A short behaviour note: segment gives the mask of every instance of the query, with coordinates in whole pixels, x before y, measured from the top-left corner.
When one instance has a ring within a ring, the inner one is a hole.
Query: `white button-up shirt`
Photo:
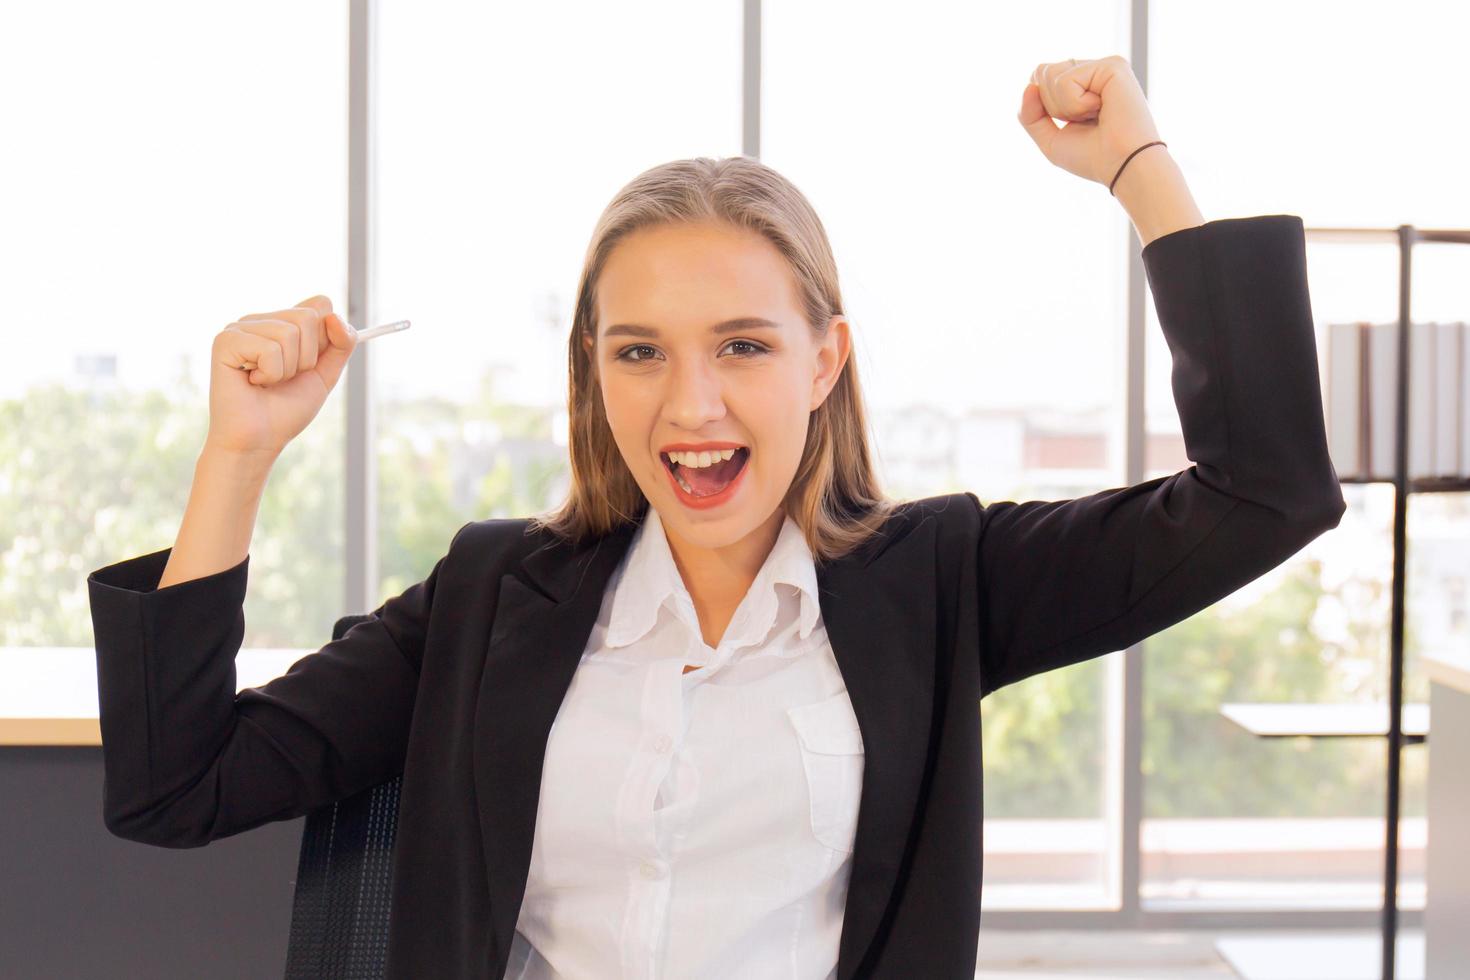
[[[860,731],[822,623],[812,554],[791,516],[715,649],[704,643],[692,601],[673,560],[660,518],[651,506],[604,595],[601,611],[548,737],[530,868],[505,980],[782,980],[814,980],[834,976],[865,759]]]

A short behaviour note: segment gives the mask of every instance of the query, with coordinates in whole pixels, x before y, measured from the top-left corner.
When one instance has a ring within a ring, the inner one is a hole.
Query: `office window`
[[[0,34],[0,130],[9,138],[0,165],[0,268],[4,268],[7,367],[0,375],[0,542],[0,646],[91,646],[85,577],[88,570],[174,544],[207,427],[211,345],[216,332],[242,315],[288,307],[317,292],[345,304],[346,6],[266,2],[227,7],[176,2],[11,5]],[[336,397],[279,461],[258,516],[246,603],[245,646],[320,646],[341,606],[342,398]]]
[[[1264,908],[1377,908],[1382,902],[1385,783],[1385,739],[1262,739],[1220,717],[1225,702],[1387,702],[1393,489],[1380,484],[1345,486],[1348,509],[1341,524],[1255,583],[1149,641],[1145,681],[1145,781],[1141,896],[1145,909]],[[1165,139],[1190,181],[1206,220],[1276,213],[1300,214],[1307,226],[1464,228],[1470,223],[1470,202],[1441,193],[1458,183],[1465,159],[1455,127],[1425,128],[1423,113],[1395,111],[1426,98],[1419,64],[1456,59],[1470,16],[1440,3],[1409,3],[1384,19],[1379,5],[1206,3],[1154,0],[1151,4],[1151,97]],[[1409,506],[1405,649],[1405,702],[1427,701],[1428,684],[1417,668],[1417,651],[1466,638],[1447,610],[1467,525],[1463,494],[1413,496]],[[1325,372],[1327,323],[1398,320],[1398,247],[1309,242],[1307,261],[1321,369]],[[1412,304],[1414,320],[1465,319],[1463,246],[1416,246]],[[1400,907],[1423,907],[1425,747],[1407,746],[1403,755],[1400,843]],[[1169,356],[1149,307],[1148,364],[1150,411],[1179,431],[1169,392]],[[1325,77],[1341,65],[1372,62],[1375,82],[1341,99],[1323,91]],[[1242,50],[1263,70],[1238,71]]]
[[[891,8],[826,2],[765,5],[763,159],[790,177],[815,203],[834,245],[885,484],[901,498],[970,490],[983,501],[1072,498],[1122,483],[1121,390],[1125,298],[1126,218],[1102,185],[1086,182],[1049,164],[1016,118],[1022,93],[1037,63],[1103,56],[1126,50],[1128,4],[1071,2],[1039,8],[925,3],[896,18]],[[986,782],[986,907],[1107,908],[1118,901],[1110,872],[1117,829],[1109,824],[1111,716],[1107,707],[1109,664],[1100,660],[1030,679],[986,698],[982,711]]]
[[[412,330],[381,340],[373,379],[378,438],[380,555],[385,593],[413,582],[446,550],[452,532],[467,520],[527,515],[559,502],[566,488],[567,339],[583,255],[599,214],[619,188],[645,169],[673,159],[740,153],[740,3],[690,4],[657,2],[492,6],[429,4],[383,5],[380,40],[377,319],[412,319]]]

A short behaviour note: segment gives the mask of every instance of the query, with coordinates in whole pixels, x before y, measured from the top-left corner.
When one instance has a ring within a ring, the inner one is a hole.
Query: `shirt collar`
[[[616,585],[604,645],[615,648],[633,643],[654,628],[660,610],[667,604],[692,631],[699,632],[692,600],[674,562],[658,510],[649,505]],[[769,633],[779,610],[778,584],[792,586],[800,593],[799,637],[806,640],[820,616],[817,580],[813,557],[799,526],[787,513],[775,543],[722,637],[722,644],[739,646],[760,643]]]

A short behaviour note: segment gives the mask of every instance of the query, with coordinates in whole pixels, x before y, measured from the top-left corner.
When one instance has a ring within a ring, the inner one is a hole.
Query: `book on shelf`
[[[1399,322],[1376,323],[1363,321],[1328,324],[1324,397],[1329,453],[1340,480],[1391,480],[1394,474],[1399,336]],[[1408,418],[1408,479],[1470,477],[1470,344],[1465,321],[1433,322],[1410,324],[1407,406]]]

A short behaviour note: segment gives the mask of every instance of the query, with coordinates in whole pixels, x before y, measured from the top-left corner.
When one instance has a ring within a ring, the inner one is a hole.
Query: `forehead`
[[[732,226],[704,224],[668,225],[640,229],[619,242],[606,259],[597,287],[597,320],[599,332],[611,324],[633,322],[661,328],[704,327],[721,320],[747,315],[787,320],[800,315],[799,295],[794,275],[778,249],[761,234]]]

